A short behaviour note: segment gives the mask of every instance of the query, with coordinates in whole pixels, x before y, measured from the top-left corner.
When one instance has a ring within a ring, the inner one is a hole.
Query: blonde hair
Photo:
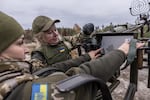
[[[44,40],[43,38],[44,32],[39,32],[39,33],[35,35],[35,36],[40,43],[40,44],[44,45],[42,44],[47,44]]]

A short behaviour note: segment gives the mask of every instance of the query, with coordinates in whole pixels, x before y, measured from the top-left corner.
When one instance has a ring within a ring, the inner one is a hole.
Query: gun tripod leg
[[[146,87],[150,88],[150,50],[148,53],[148,86]],[[150,40],[148,40],[148,47],[150,47]]]

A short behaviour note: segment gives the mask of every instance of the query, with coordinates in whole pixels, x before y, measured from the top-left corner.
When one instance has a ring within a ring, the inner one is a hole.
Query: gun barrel
[[[137,25],[134,27],[130,29],[123,31],[123,33],[127,33],[132,32],[142,27],[143,27],[144,23]]]

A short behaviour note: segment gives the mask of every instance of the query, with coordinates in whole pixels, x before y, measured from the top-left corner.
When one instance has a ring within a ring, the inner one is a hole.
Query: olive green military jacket
[[[35,56],[37,52],[35,51],[38,51],[42,53],[47,64],[50,65],[51,65],[58,62],[64,61],[70,59],[71,59],[70,51],[67,47],[63,42],[61,42],[57,45],[53,45],[55,46],[49,45],[42,45],[38,50],[34,51],[33,51],[31,56],[33,57],[31,58],[35,58]],[[38,57],[37,59],[39,59]]]
[[[39,78],[36,80],[29,81],[26,83],[20,85],[16,88],[14,90],[7,98],[6,100],[36,100],[31,98],[33,97],[35,98],[38,97],[38,99],[41,97],[47,98],[43,100],[56,100],[60,99],[69,100],[94,100],[95,98],[96,92],[98,88],[95,85],[91,84],[87,84],[78,88],[74,91],[70,91],[69,93],[59,93],[55,87],[55,83],[66,78],[66,77],[81,73],[89,74],[98,78],[100,78],[104,80],[104,81],[108,81],[113,74],[118,70],[125,60],[126,59],[126,55],[121,51],[119,50],[115,50],[106,55],[95,60],[89,61],[91,62],[86,62],[82,64],[78,67],[74,67],[70,64],[69,66],[68,64],[70,63],[64,63],[56,65],[52,65],[58,67],[58,65],[65,67],[67,65],[70,69],[66,71],[66,73],[65,74],[60,72],[56,73],[58,72],[52,74],[48,76],[43,78]],[[46,84],[46,88],[44,88],[44,92],[34,92],[34,89],[36,85],[45,86]],[[66,69],[68,69],[67,67]],[[84,96],[83,94],[84,92]]]
[[[63,72],[65,72],[72,67],[77,67],[81,64],[87,61],[90,61],[91,59],[89,55],[87,54],[85,54],[77,58],[71,59],[64,61],[60,62],[50,65],[46,63],[45,58],[43,55],[44,54],[38,51],[37,51],[33,53],[37,53],[33,55],[31,60],[30,61],[31,65],[32,63],[33,69],[32,67],[32,72],[35,72],[39,70],[47,67],[51,67],[59,69]]]

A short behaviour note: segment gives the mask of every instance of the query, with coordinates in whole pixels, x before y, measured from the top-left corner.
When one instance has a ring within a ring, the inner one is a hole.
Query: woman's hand
[[[130,43],[130,42],[125,41],[118,49],[122,51],[127,55],[129,51]],[[136,46],[137,49],[142,47],[146,44],[144,43],[138,42],[137,41]]]
[[[91,59],[95,59],[99,57],[100,55],[101,57],[101,52],[100,54],[101,48],[100,48],[96,50],[93,50],[89,52],[88,53],[91,58]]]

